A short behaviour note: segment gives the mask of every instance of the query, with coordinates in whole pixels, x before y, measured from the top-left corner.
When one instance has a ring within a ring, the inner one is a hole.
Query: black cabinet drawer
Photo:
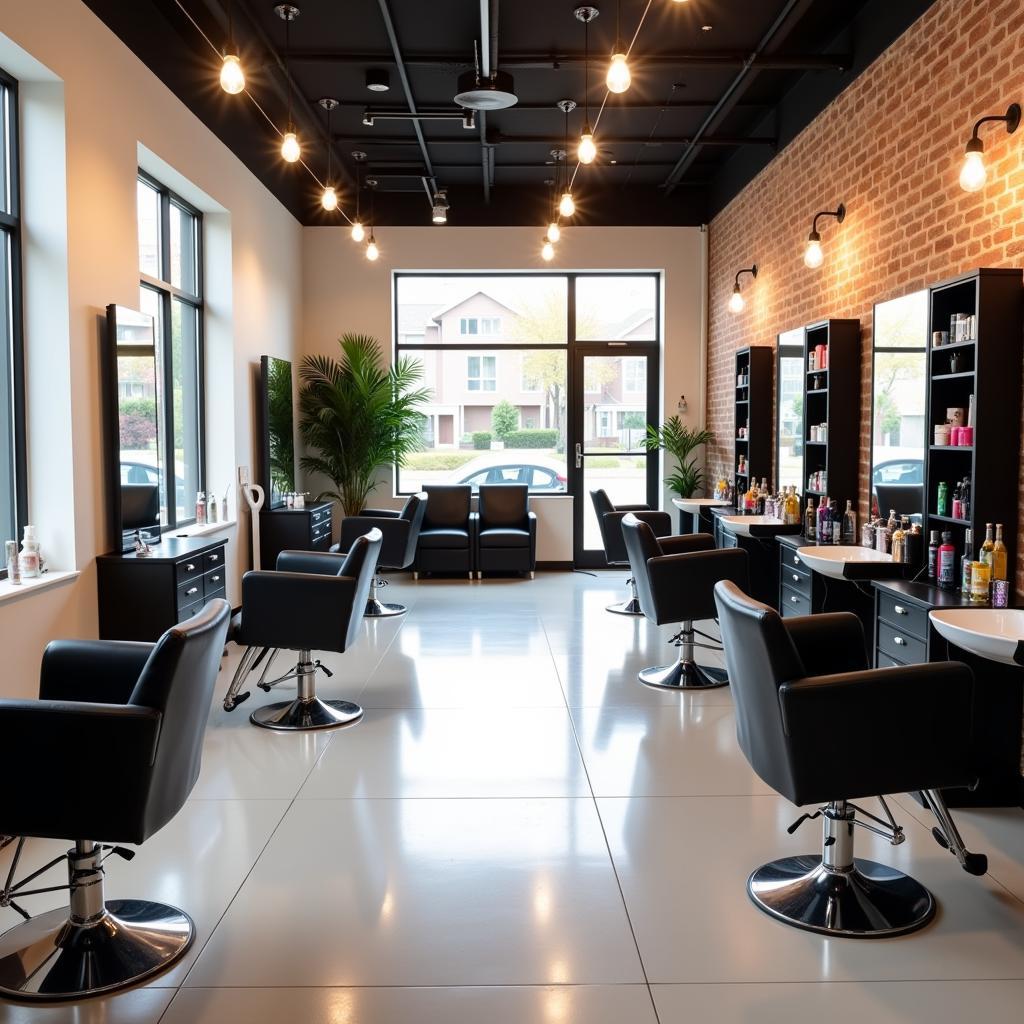
[[[203,601],[204,595],[204,583],[202,575],[189,579],[177,587],[177,596],[176,605],[179,610],[188,605]]]
[[[200,577],[207,567],[204,555],[198,555],[198,556],[181,560],[175,564],[176,582],[179,586],[186,582]]]
[[[903,663],[879,650],[876,650],[876,667],[880,668],[903,667]]]
[[[318,551],[328,551],[332,542],[332,536],[330,530],[328,530],[311,539],[311,550]]]
[[[223,568],[217,568],[203,575],[203,592],[204,600],[208,600],[215,596],[223,596],[225,589],[225,573]]]
[[[897,628],[900,633],[905,633],[924,642],[928,635],[928,610],[923,607],[903,601],[884,593],[878,593],[878,617]]]
[[[331,521],[331,509],[328,507],[310,512],[310,519],[313,530],[317,527],[326,524],[329,528]]]
[[[190,603],[186,605],[180,605],[177,614],[177,622],[180,623],[190,618],[197,613],[203,608],[205,601],[201,599],[199,601]]]
[[[208,571],[212,569],[223,569],[225,559],[224,548],[220,548],[215,551],[207,553],[204,557],[204,571]]]
[[[788,549],[783,549],[782,562],[783,567],[793,566],[797,571],[809,574],[809,570],[807,566],[795,551]]]
[[[788,564],[784,560],[780,573],[780,583],[810,598],[812,583],[810,573],[802,572]]]
[[[787,586],[782,586],[780,597],[780,613],[783,618],[790,617],[802,616],[811,614],[811,604],[809,596],[792,590]]]
[[[891,626],[886,622],[879,620],[877,627],[877,646],[880,651],[905,664],[917,664],[924,663],[927,659],[927,649],[924,641],[896,628]]]

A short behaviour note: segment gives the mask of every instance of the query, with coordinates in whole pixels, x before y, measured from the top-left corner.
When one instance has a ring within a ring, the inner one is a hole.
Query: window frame
[[[467,354],[466,391],[476,394],[497,393],[497,359],[495,355],[473,354]],[[488,358],[493,363],[493,376],[485,375],[485,362]],[[474,375],[471,370],[471,366],[474,359],[479,361],[479,372]],[[494,385],[489,388],[485,386],[489,381]],[[475,381],[478,387],[472,386]]]
[[[21,202],[20,115],[18,80],[0,67],[0,89],[6,96],[7,114],[6,131],[0,143],[4,147],[7,175],[7,191],[10,201],[10,211],[0,209],[0,240],[8,246],[10,294],[9,298],[10,332],[11,419],[10,423],[13,476],[15,539],[19,538],[24,525],[28,520],[26,409]],[[0,579],[7,579],[6,559],[0,559]]]
[[[204,273],[204,224],[202,212],[142,168],[137,169],[137,180],[157,192],[160,202],[158,262],[162,277],[153,277],[139,269],[140,290],[144,288],[156,293],[159,301],[160,316],[157,328],[162,359],[160,370],[162,384],[158,396],[163,417],[161,443],[167,455],[165,478],[167,490],[165,497],[168,522],[161,527],[161,534],[196,524],[195,509],[181,519],[177,519],[174,431],[172,313],[174,300],[193,309],[196,321],[197,407],[198,457],[197,478],[199,491],[206,492],[205,328]],[[172,205],[194,218],[195,272],[198,292],[194,293],[171,283],[171,239],[170,222]],[[184,507],[189,508],[186,494]]]

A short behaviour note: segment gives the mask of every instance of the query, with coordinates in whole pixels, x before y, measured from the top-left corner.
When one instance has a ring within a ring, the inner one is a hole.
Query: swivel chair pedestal
[[[398,603],[387,603],[380,601],[377,595],[377,589],[390,585],[388,580],[375,576],[372,580],[369,595],[363,617],[371,618],[386,617],[392,617],[404,614],[408,611],[407,606]]]
[[[679,632],[673,640],[678,652],[678,659],[670,665],[652,667],[641,670],[638,676],[641,682],[654,688],[675,689],[692,689],[715,688],[728,685],[728,675],[724,669],[698,664],[694,658],[694,647],[702,647],[713,650],[722,650],[714,645],[700,643],[694,639],[696,631],[691,621],[683,621]]]
[[[635,579],[631,577],[626,581],[631,591],[631,597],[628,601],[618,602],[606,606],[606,611],[618,614],[633,616],[643,616],[637,591]]]
[[[311,650],[300,650],[296,669],[270,684],[263,684],[264,689],[288,678],[297,678],[298,694],[295,699],[264,706],[253,711],[249,718],[253,724],[266,728],[282,731],[304,731],[348,725],[358,721],[363,716],[363,709],[357,704],[343,700],[323,700],[315,694],[315,679],[317,670],[323,668],[318,661],[312,661]]]
[[[65,1000],[112,991],[131,985],[166,969],[188,950],[196,932],[190,916],[174,907],[144,900],[104,901],[104,848],[92,841],[80,841],[66,854],[71,904],[37,916],[14,928],[0,938],[0,994],[15,999]],[[25,840],[20,840],[1,902],[29,893],[10,885]],[[130,852],[115,848],[114,852],[132,856]]]

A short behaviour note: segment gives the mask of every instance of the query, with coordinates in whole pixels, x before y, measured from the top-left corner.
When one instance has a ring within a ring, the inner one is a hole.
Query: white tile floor
[[[668,629],[605,613],[604,605],[624,595],[623,574],[559,574],[528,581],[395,581],[386,597],[410,604],[407,617],[370,623],[358,647],[345,656],[323,656],[336,675],[320,683],[321,694],[358,700],[368,710],[357,727],[331,733],[284,736],[250,726],[248,711],[269,699],[259,691],[231,715],[219,703],[239,653],[231,651],[211,714],[202,776],[187,807],[128,864],[113,860],[108,875],[111,896],[144,896],[181,905],[195,918],[199,936],[187,959],[149,986],[71,1007],[0,1006],[0,1023],[191,1024],[306,1022],[313,1024],[449,1024],[786,1022],[980,1022],[1018,1020],[1024,1003],[1024,811],[958,812],[969,845],[990,855],[991,875],[971,879],[931,840],[927,815],[906,796],[896,799],[910,842],[896,849],[858,837],[859,853],[906,869],[934,890],[941,908],[934,925],[906,938],[872,942],[829,940],[788,928],[755,911],[744,893],[745,876],[762,861],[818,847],[815,823],[788,837],[784,829],[797,814],[753,775],[737,748],[729,689],[682,695],[649,689],[636,682],[637,669],[672,658]],[[35,843],[27,859],[37,865],[67,844]],[[0,912],[0,930],[18,923],[10,910]],[[38,897],[33,911],[57,905],[59,898]]]

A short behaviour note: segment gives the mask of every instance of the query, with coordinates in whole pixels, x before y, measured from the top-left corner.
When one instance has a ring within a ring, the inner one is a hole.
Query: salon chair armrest
[[[42,658],[39,693],[42,700],[121,705],[126,705],[155,645],[150,643],[101,640],[59,640],[48,643]]]
[[[836,612],[796,617],[783,620],[783,624],[803,664],[805,674],[809,677],[866,671],[869,667],[865,651],[863,627],[857,616],[849,612]]]
[[[614,512],[623,514],[632,512],[632,513],[652,511],[651,506],[646,504],[616,504]]]
[[[358,517],[365,518],[376,518],[394,520],[399,518],[402,510],[364,508],[358,513]]]
[[[279,553],[276,564],[276,571],[283,572],[333,576],[337,576],[343,565],[346,557],[346,553],[286,550]]]
[[[679,535],[660,537],[658,541],[664,555],[668,555],[701,551],[717,550],[714,539],[710,534],[702,533]]]

